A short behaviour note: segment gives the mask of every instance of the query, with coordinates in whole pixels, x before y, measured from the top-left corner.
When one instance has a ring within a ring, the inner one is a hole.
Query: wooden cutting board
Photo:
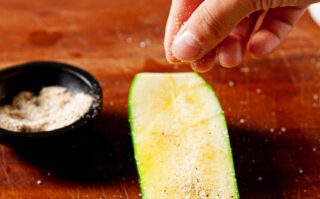
[[[80,66],[94,75],[103,87],[104,99],[103,112],[95,125],[95,130],[85,146],[71,160],[63,155],[54,157],[44,154],[40,157],[24,155],[4,146],[0,146],[0,199],[73,198],[105,199],[110,198],[140,198],[136,172],[134,164],[127,115],[127,94],[132,79],[135,73],[145,71],[189,71],[189,66],[174,66],[166,64],[162,45],[165,22],[169,7],[170,1],[141,0],[137,1],[125,0],[67,0],[26,1],[20,0],[0,0],[0,69],[15,64],[35,60],[50,60],[61,61]],[[268,58],[257,60],[247,57],[241,67],[233,69],[215,68],[203,76],[213,86],[224,108],[229,127],[240,193],[242,198],[320,198],[320,30],[306,14],[290,36],[278,51]]]

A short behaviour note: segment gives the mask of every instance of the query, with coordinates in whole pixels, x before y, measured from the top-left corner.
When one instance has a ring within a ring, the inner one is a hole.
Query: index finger
[[[170,11],[166,26],[164,44],[165,51],[167,60],[171,63],[180,63],[180,61],[173,56],[171,48],[172,46],[173,41],[175,37],[183,25],[185,21],[187,21],[192,14],[196,9],[203,1],[204,0],[172,0],[171,8]]]

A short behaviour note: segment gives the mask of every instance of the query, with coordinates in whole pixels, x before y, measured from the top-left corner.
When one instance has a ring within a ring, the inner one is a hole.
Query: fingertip
[[[171,64],[181,64],[182,62],[175,57],[174,56],[172,53],[166,52],[165,56],[166,56],[167,61]]]
[[[210,71],[216,64],[216,51],[214,50],[210,52],[202,58],[196,61],[193,62],[192,61],[190,65],[193,70],[194,71],[198,73],[204,73]]]
[[[178,31],[182,33],[179,34],[178,32],[178,34],[173,42],[171,49],[174,56],[180,60],[185,61],[192,61],[197,60],[198,56],[199,55],[201,50],[201,46],[198,41],[197,41],[193,35],[189,30],[184,30],[186,31]]]
[[[249,41],[248,47],[250,52],[253,56],[258,58],[260,57],[264,57],[272,53],[273,52],[280,46],[281,42],[280,38],[275,35],[275,34],[268,30],[259,30],[259,31],[255,33]]]
[[[164,45],[166,56],[167,61],[170,63],[182,63],[177,57],[173,55],[172,50],[173,41],[174,41],[176,36],[184,29],[183,25],[194,11],[202,2],[202,0],[186,0],[182,1],[178,0],[173,0],[171,6],[169,15],[167,21],[165,30]]]
[[[221,43],[218,56],[219,58],[220,65],[224,66],[222,67],[231,68],[240,65],[243,59],[243,51],[241,43],[238,39],[230,37],[228,37]]]
[[[193,71],[197,73],[204,73],[208,72],[213,68],[215,64],[214,63],[206,64],[208,65],[199,64],[196,62],[192,62],[190,65]]]

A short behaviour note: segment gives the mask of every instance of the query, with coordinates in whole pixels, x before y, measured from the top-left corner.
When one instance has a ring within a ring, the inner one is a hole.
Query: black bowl
[[[85,113],[83,117],[71,124],[62,128],[50,131],[31,133],[19,132],[15,132],[0,128],[0,143],[18,148],[33,148],[41,146],[53,147],[61,145],[63,143],[70,144],[70,141],[74,140],[86,133],[90,133],[90,125],[94,119],[98,116],[101,111],[102,105],[102,91],[100,86],[96,79],[91,75],[83,70],[67,64],[55,62],[30,62],[5,69],[0,71],[0,105],[10,103],[15,95],[22,91],[31,91],[37,94],[43,87],[50,86],[60,86],[65,87],[72,92],[84,92],[94,97],[94,101],[87,113]]]

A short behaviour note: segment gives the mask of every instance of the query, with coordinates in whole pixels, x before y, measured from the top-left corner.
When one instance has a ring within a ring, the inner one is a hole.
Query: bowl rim
[[[11,131],[0,127],[0,136],[10,137],[29,138],[39,138],[50,137],[67,133],[79,128],[83,127],[91,121],[95,119],[101,112],[103,103],[103,96],[102,89],[99,83],[95,77],[85,70],[70,64],[65,63],[56,61],[33,61],[29,62],[23,63],[16,65],[10,66],[7,68],[0,70],[0,77],[3,75],[13,73],[20,70],[25,70],[29,68],[34,69],[38,69],[36,68],[44,65],[48,65],[48,66],[61,69],[62,72],[68,73],[75,76],[88,85],[94,88],[88,94],[94,97],[94,101],[91,105],[88,111],[81,117],[79,119],[68,125],[60,128],[48,131],[30,132],[21,132]]]

